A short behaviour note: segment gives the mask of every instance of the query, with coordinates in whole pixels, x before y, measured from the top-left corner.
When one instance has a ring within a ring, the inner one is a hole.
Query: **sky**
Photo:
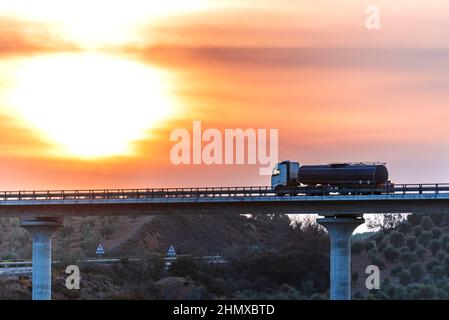
[[[449,19],[449,2],[441,0],[416,1],[356,0],[277,1],[259,0],[120,1],[54,0],[29,1],[21,0],[0,0],[0,190],[100,188],[123,188],[269,185],[271,177],[259,174],[259,164],[223,165],[173,164],[169,154],[175,143],[169,139],[174,129],[191,130],[193,121],[201,121],[203,129],[278,129],[279,160],[291,159],[304,164],[317,164],[341,161],[387,161],[391,180],[397,183],[449,182]],[[367,5],[379,6],[380,30],[370,30],[365,26]]]

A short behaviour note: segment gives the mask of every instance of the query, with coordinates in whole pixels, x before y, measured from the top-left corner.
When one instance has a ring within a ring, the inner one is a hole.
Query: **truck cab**
[[[273,189],[281,187],[285,187],[296,186],[298,185],[298,172],[300,167],[299,163],[287,160],[288,161],[283,161],[277,164],[274,168],[272,174],[271,181],[271,185]]]

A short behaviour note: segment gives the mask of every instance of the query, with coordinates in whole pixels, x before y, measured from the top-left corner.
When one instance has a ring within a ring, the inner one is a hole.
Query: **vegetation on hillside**
[[[414,214],[408,216],[406,220],[393,223],[390,227],[384,228],[367,239],[352,242],[353,261],[367,257],[370,264],[377,265],[382,271],[380,290],[370,290],[362,289],[364,284],[359,283],[359,290],[354,291],[354,298],[363,299],[449,299],[449,226],[442,224],[444,215],[432,215]],[[363,281],[356,271],[353,275],[354,285]]]

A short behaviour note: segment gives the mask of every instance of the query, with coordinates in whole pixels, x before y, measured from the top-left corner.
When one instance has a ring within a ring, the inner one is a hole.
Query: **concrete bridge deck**
[[[309,189],[303,188],[298,196],[277,196],[271,187],[200,188],[178,189],[133,189],[129,190],[29,191],[0,192],[0,216],[32,217],[37,216],[56,217],[79,216],[112,215],[157,215],[183,213],[188,214],[208,214],[231,213],[238,214],[265,213],[339,215],[371,213],[425,213],[440,214],[449,212],[449,184],[424,184],[419,185],[397,185],[392,192],[376,195],[374,189],[362,189],[363,194],[343,195],[331,190],[324,190],[322,195],[307,195]]]

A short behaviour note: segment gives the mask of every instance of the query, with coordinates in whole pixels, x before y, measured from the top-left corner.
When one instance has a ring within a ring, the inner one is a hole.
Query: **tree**
[[[403,223],[406,218],[407,214],[373,214],[375,215],[370,215],[367,219],[367,224],[368,228],[378,230],[380,230],[384,232],[393,229],[397,227],[402,223]]]
[[[360,254],[363,250],[365,246],[364,246],[363,242],[359,241],[354,241],[351,249],[353,254]]]
[[[449,244],[449,235],[447,234],[443,236],[442,239],[443,244],[445,245]]]
[[[365,250],[368,252],[374,248],[376,247],[376,242],[374,241],[368,241],[365,245]]]
[[[410,273],[412,277],[415,281],[419,281],[425,273],[425,270],[421,263],[417,262],[414,262],[410,267]]]
[[[410,236],[406,238],[405,242],[408,247],[410,251],[416,251],[418,243],[417,238],[413,236]]]
[[[438,227],[434,227],[429,231],[431,231],[432,237],[432,239],[439,239],[441,237],[442,233],[441,229]]]
[[[392,262],[393,262],[399,257],[399,253],[398,250],[397,250],[391,246],[388,246],[384,252],[384,255],[387,261]]]
[[[404,221],[399,227],[399,231],[405,234],[407,234],[413,231],[413,224],[408,221]]]
[[[418,225],[419,226],[415,226],[413,230],[414,235],[418,238],[422,235],[423,231],[424,231],[422,227]]]
[[[434,286],[430,284],[423,284],[421,285],[420,285],[414,289],[410,290],[409,297],[410,299],[417,300],[429,300],[436,299],[437,297],[438,292]]]
[[[429,243],[430,245],[431,237],[431,233],[428,231],[424,231],[421,235],[419,239],[419,241],[423,246],[428,247]]]
[[[407,270],[402,270],[398,275],[400,284],[405,286],[409,284],[411,282],[412,278],[409,271]]]
[[[378,248],[379,252],[382,252],[389,246],[390,240],[389,236],[387,236],[379,243]]]
[[[430,216],[431,219],[435,225],[441,225],[444,219],[444,215],[440,214],[435,214]]]
[[[427,250],[421,245],[420,244],[416,251],[417,257],[420,259],[422,259],[427,252]]]
[[[426,231],[430,231],[434,225],[433,221],[427,216],[424,216],[421,220],[420,225],[421,223],[422,228]]]
[[[435,239],[430,242],[430,249],[433,255],[437,255],[435,254],[440,250],[441,246],[441,244],[439,240],[435,240]]]
[[[390,270],[390,274],[393,276],[397,276],[402,270],[402,266],[399,265],[394,267]]]
[[[73,233],[74,229],[71,225],[65,224],[59,231],[59,236],[63,238],[67,238],[68,237]]]
[[[197,278],[199,274],[199,264],[196,260],[195,258],[188,256],[184,256],[176,259],[170,266],[169,271],[171,275],[181,277],[185,277],[189,276],[193,279]]]
[[[424,215],[422,214],[411,214],[407,216],[407,220],[413,225],[415,226],[419,225],[421,220]]]
[[[395,231],[395,232],[392,233],[390,237],[391,244],[396,248],[398,248],[402,246],[404,242],[404,235],[401,233]]]
[[[417,260],[417,256],[416,253],[410,252],[404,252],[399,255],[399,259],[402,263],[404,265],[408,265]]]
[[[374,256],[373,258],[372,256],[371,262],[372,264],[377,266],[380,270],[384,269],[385,265],[385,264],[382,259],[378,256]]]
[[[441,251],[438,251],[436,255],[438,259],[439,260],[443,262],[446,259],[447,255],[445,252],[440,250]]]

